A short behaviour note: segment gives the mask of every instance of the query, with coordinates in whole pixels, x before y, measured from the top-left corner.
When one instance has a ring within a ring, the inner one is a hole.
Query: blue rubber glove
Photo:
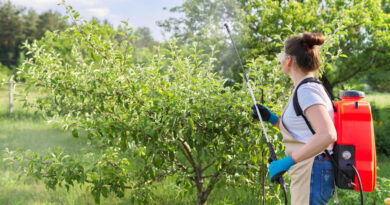
[[[291,154],[286,157],[282,159],[274,161],[271,162],[268,168],[271,181],[273,177],[279,174],[280,175],[287,171],[291,168],[291,166],[295,165],[297,163],[291,158]]]
[[[257,106],[258,108],[263,121],[266,121],[272,124],[273,125],[277,122],[278,118],[278,116],[271,112],[267,107],[263,105],[257,104]],[[254,104],[251,108],[253,112],[252,115],[252,116],[254,119],[258,119],[258,117],[255,105]]]

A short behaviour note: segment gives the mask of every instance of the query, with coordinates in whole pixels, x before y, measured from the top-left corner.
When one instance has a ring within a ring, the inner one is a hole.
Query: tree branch
[[[180,168],[183,170],[187,170],[187,167],[183,164],[175,157],[174,159],[173,157],[173,162]],[[161,154],[167,159],[169,159],[169,157],[168,157],[163,153]]]
[[[182,138],[178,138],[179,142],[183,145],[178,147],[180,148],[180,149],[183,153],[187,159],[193,167],[195,169],[197,168],[196,163],[193,156],[191,149],[187,142],[185,142]]]
[[[212,175],[208,175],[202,176],[203,179],[213,177],[214,175],[213,173]]]
[[[183,170],[187,170],[187,167],[186,167],[180,162],[175,158],[174,159],[175,164]]]
[[[201,172],[202,170],[202,172],[206,170],[213,165],[216,161],[217,160],[213,160],[212,162],[203,168],[202,168]]]
[[[208,185],[205,192],[202,193],[202,198],[203,198],[207,199],[209,195],[213,189],[215,185],[218,181],[218,177],[226,165],[226,164],[223,163],[220,170],[218,170],[212,175]]]
[[[157,175],[155,180],[150,179],[150,180],[145,181],[146,184],[150,184],[154,181],[158,181],[162,179],[160,178],[162,178],[177,171],[182,170],[182,168],[178,167],[180,168],[175,168],[167,171],[158,175]]]
[[[376,59],[376,58],[377,57],[373,56],[368,66],[365,67],[367,69],[363,69],[364,67],[361,67],[348,75],[343,78],[338,78],[340,79],[332,83],[333,85],[333,86],[342,82],[344,82],[349,79],[353,77],[359,73],[360,72],[366,71],[370,69],[371,69],[372,65],[375,63]]]
[[[94,184],[94,182],[90,180],[86,179],[84,181],[88,183]],[[128,186],[124,186],[124,188],[129,189],[133,189],[136,187],[134,186],[135,187]],[[105,185],[112,186],[115,184],[110,183]]]

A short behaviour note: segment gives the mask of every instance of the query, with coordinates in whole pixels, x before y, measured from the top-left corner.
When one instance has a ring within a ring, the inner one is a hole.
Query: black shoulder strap
[[[299,104],[297,93],[300,86],[306,83],[311,82],[317,83],[322,85],[321,81],[316,78],[312,77],[302,80],[296,88],[293,95],[293,106],[297,116],[302,116],[306,123],[313,135],[315,132],[310,123],[304,114]],[[324,88],[325,90],[330,100],[331,100],[334,111],[337,111],[331,99],[330,95],[326,89],[324,86]]]
[[[300,86],[304,84],[310,82],[312,82],[320,84],[322,83],[317,79],[313,77],[309,77],[311,78],[307,78],[301,81],[296,88],[293,95],[293,103],[294,109],[296,113],[297,116],[302,116],[303,114],[303,112],[300,106],[298,101],[297,92]]]

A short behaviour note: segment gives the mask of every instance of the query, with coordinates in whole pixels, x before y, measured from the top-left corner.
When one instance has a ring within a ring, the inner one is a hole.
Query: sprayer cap
[[[343,91],[342,93],[341,91],[340,97],[343,98],[347,97],[347,98],[351,97],[364,98],[365,96],[364,92],[360,91]]]

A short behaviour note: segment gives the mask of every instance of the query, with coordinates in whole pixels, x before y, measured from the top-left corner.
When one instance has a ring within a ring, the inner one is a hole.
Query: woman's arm
[[[334,124],[328,113],[328,112],[325,106],[321,104],[316,104],[307,108],[304,113],[308,118],[312,126],[316,133],[312,137],[302,148],[297,151],[293,152],[291,155],[295,162],[299,162],[315,156],[326,149],[329,145],[337,140],[337,136]]]

